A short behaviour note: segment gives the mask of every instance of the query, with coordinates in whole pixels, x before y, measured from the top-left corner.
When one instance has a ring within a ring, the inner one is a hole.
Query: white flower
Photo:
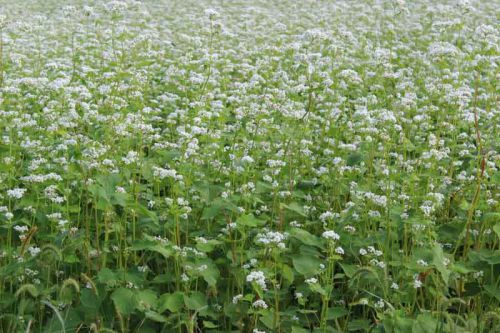
[[[272,231],[270,231],[263,234],[258,234],[257,237],[256,241],[257,243],[261,243],[264,245],[278,246],[280,248],[285,248],[285,246],[284,242],[287,238],[289,234]]]
[[[424,267],[428,266],[428,263],[425,261],[421,259],[419,259],[418,261],[417,259],[417,264],[421,265],[419,266],[424,266]]]
[[[383,309],[385,306],[385,302],[382,300],[378,300],[374,305],[376,308]]]
[[[27,190],[23,188],[16,188],[8,190],[7,191],[7,196],[14,199],[21,199],[24,195]]]
[[[243,157],[242,157],[241,161],[244,163],[245,163],[249,164],[254,163],[254,159],[251,157],[247,155]]]
[[[29,253],[30,251],[31,256],[35,256],[41,252],[41,249],[39,247],[35,247],[31,246],[28,249]]]
[[[251,273],[247,275],[246,280],[246,281],[250,283],[254,282],[263,290],[267,290],[267,288],[265,280],[265,276],[263,272],[261,271],[252,271]]]
[[[160,179],[171,178],[175,180],[183,180],[183,176],[182,175],[178,175],[176,170],[172,169],[166,169],[154,166],[153,169],[153,176]]]
[[[319,217],[319,218],[323,223],[327,220],[330,220],[337,216],[337,215],[330,211],[329,211],[322,213]]]
[[[134,151],[129,151],[127,154],[127,156],[122,158],[122,161],[127,165],[129,165],[138,161],[138,153]]]
[[[149,270],[149,267],[146,265],[142,265],[144,266],[139,266],[137,267],[139,271],[144,273],[145,272]]]
[[[117,186],[115,188],[115,192],[118,193],[126,193],[126,191],[123,187]]]
[[[353,233],[356,231],[356,228],[350,225],[346,225],[344,228],[344,230],[345,230],[350,233],[352,234]]]
[[[14,225],[14,230],[15,230],[20,233],[24,233],[30,229],[26,226],[20,226],[16,225],[15,227]]]
[[[306,283],[309,284],[309,285],[318,283],[318,282],[317,278],[312,277],[310,278],[305,280]]]
[[[475,272],[474,271],[473,276],[476,280],[477,279],[484,276],[484,272],[481,270],[482,271]]]
[[[237,304],[239,300],[243,298],[243,295],[241,294],[237,294],[239,295],[234,296],[232,300],[233,305],[234,304]]]
[[[345,253],[343,248],[339,246],[339,247],[336,248],[335,251],[337,254],[342,255]]]
[[[268,307],[268,305],[262,300],[260,299],[253,302],[252,306],[255,308],[267,309]]]
[[[337,233],[332,230],[329,230],[322,233],[322,237],[328,240],[333,240],[333,241],[341,239],[340,238],[340,237]]]
[[[211,19],[213,19],[218,16],[219,16],[218,10],[217,12],[215,9],[211,8],[206,8],[204,12],[206,16],[207,16]]]

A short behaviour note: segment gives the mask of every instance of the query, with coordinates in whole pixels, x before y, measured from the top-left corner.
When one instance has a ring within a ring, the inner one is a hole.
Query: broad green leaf
[[[118,276],[112,270],[108,268],[105,268],[100,270],[97,276],[99,282],[105,284],[109,286],[114,286],[119,280]]]
[[[257,219],[257,218],[250,214],[246,214],[241,216],[236,220],[237,226],[244,226],[252,228],[264,226],[265,225],[265,221]]]
[[[327,312],[327,320],[337,319],[342,317],[348,314],[348,312],[345,308],[339,307],[331,307],[333,308],[329,308]]]
[[[295,202],[293,202],[287,205],[283,204],[282,205],[283,207],[296,213],[304,217],[308,216],[307,215],[305,212],[303,207],[297,203]]]
[[[136,293],[136,297],[138,302],[138,309],[142,311],[156,308],[157,306],[157,296],[156,292],[150,289],[146,289],[144,290],[140,290]]]
[[[310,333],[310,329],[306,329],[298,326],[293,325],[295,326],[292,326],[292,333]]]
[[[438,271],[440,272],[443,279],[445,283],[448,283],[450,273],[449,269],[445,266],[444,261],[445,259],[443,251],[440,245],[439,244],[435,244],[432,251],[433,251],[433,260],[432,262]]]
[[[273,309],[268,309],[267,311],[266,309],[262,315],[261,313],[260,320],[267,328],[272,329],[274,326],[274,313]]]
[[[165,259],[168,259],[173,254],[173,250],[169,247],[167,245],[163,245],[157,242],[149,240],[138,240],[132,245],[131,249],[135,251],[141,251],[146,250],[158,253],[162,255]]]
[[[414,322],[413,321],[412,333],[435,333],[438,325],[437,320],[429,314],[420,314]]]
[[[495,298],[500,302],[500,289],[498,288],[494,285],[485,285],[484,288],[489,295]]]
[[[223,212],[223,210],[227,208],[228,204],[227,202],[221,199],[214,199],[216,200],[210,202],[209,206],[204,207],[203,212],[201,218],[203,220],[211,219]]]
[[[219,326],[209,321],[205,321],[207,320],[203,321],[203,327],[205,328],[212,329],[212,328],[214,329],[218,327]]]
[[[183,307],[184,303],[184,294],[181,292],[174,292],[176,293],[168,294],[164,294],[159,298],[158,305],[158,312],[161,313],[167,310],[173,313],[177,312]]]
[[[145,314],[146,318],[156,322],[163,323],[167,322],[167,318],[160,314],[156,312],[149,310],[151,311],[146,311]]]
[[[354,265],[343,263],[339,263],[345,274],[348,278],[352,278],[355,274],[358,269],[358,267]]]
[[[132,313],[138,304],[136,296],[132,290],[125,288],[118,288],[112,293],[111,298],[113,301],[118,312],[123,315],[126,316]]]
[[[500,222],[497,222],[493,227],[493,229],[499,238],[500,238]]]
[[[294,268],[301,274],[307,277],[309,277],[315,274],[319,270],[321,262],[318,258],[312,256],[308,256],[302,255],[301,256],[297,256],[292,259]]]
[[[348,324],[348,331],[364,331],[368,330],[370,326],[370,322],[368,320],[364,319],[357,319],[350,321]]]
[[[200,272],[200,273],[209,286],[214,287],[215,287],[220,274],[219,271],[216,266],[212,263],[207,261],[203,261],[202,264],[207,266],[208,267]]]
[[[309,286],[311,290],[312,291],[318,293],[323,296],[328,296],[328,292],[322,286],[318,284],[313,284]]]
[[[207,302],[206,295],[203,294],[199,292],[193,292],[188,296],[184,295],[184,302],[187,308],[191,310],[201,311],[203,309],[207,306]]]
[[[289,266],[285,264],[284,263],[281,267],[281,274],[284,279],[290,283],[293,283],[294,279],[294,274],[293,269]]]
[[[347,158],[346,164],[349,166],[359,165],[363,158],[363,155],[359,153],[351,153]]]
[[[314,246],[320,247],[321,245],[321,240],[316,236],[303,229],[298,228],[294,228],[290,231],[290,235],[304,244]]]

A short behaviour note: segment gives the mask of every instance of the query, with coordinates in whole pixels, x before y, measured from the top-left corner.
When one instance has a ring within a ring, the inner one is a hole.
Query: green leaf
[[[320,239],[316,236],[303,229],[297,228],[295,228],[290,231],[290,235],[304,244],[312,246],[315,246],[320,247],[321,243]]]
[[[348,278],[352,278],[356,273],[358,269],[358,267],[354,265],[343,263],[339,263],[345,274]]]
[[[443,279],[445,283],[448,283],[450,272],[448,268],[444,265],[444,259],[445,259],[443,251],[440,245],[439,244],[435,244],[432,250],[433,256],[433,260],[432,262],[438,271],[440,272]]]
[[[138,302],[139,308],[142,311],[151,309],[157,307],[157,293],[150,289],[144,289],[146,290],[141,290],[136,293],[136,297]]]
[[[428,314],[420,314],[417,318],[413,323],[412,332],[415,333],[435,333],[438,325],[437,321],[435,318]]]
[[[196,245],[196,247],[199,251],[207,253],[212,252],[216,246],[217,246],[223,243],[219,241],[214,239],[212,239],[205,242],[198,242]]]
[[[97,278],[99,282],[107,285],[108,286],[114,286],[119,280],[117,276],[113,271],[108,268],[105,268],[100,270],[97,276]]]
[[[487,293],[491,296],[497,299],[497,301],[500,301],[500,289],[498,288],[494,285],[484,285],[484,288]]]
[[[349,166],[359,165],[363,158],[363,155],[359,153],[351,153],[347,158],[346,164]]]
[[[463,199],[459,205],[460,209],[465,210],[463,211],[467,211],[469,209],[470,205],[470,203],[464,199],[464,201]]]
[[[296,271],[305,276],[311,276],[315,274],[319,269],[320,264],[321,262],[318,258],[311,256],[302,255],[300,256],[295,257],[291,260],[293,261],[293,265],[296,270]]]
[[[171,256],[173,252],[172,249],[166,246],[150,240],[138,240],[132,245],[131,250],[137,251],[141,251],[146,250],[158,253],[162,255],[165,259],[167,259]]]
[[[451,265],[450,270],[451,270],[460,274],[467,274],[473,272],[474,272],[474,270],[468,268],[461,263],[453,263],[455,264]]]
[[[225,208],[226,204],[225,202],[220,199],[217,199],[212,202],[211,202],[209,206],[204,208],[201,218],[202,220],[206,220],[211,219],[215,217]]]
[[[260,316],[260,320],[267,328],[272,329],[274,326],[274,309],[270,309],[266,311]]]
[[[282,205],[283,207],[296,213],[304,217],[308,216],[307,215],[304,210],[303,206],[302,206],[295,202],[293,202],[287,205],[283,204]]]
[[[413,319],[407,317],[407,314],[402,310],[393,311],[387,312],[383,315],[382,322],[386,331],[388,332],[401,333],[405,333],[412,332],[413,323]]]
[[[463,296],[470,297],[477,295],[481,292],[481,288],[480,284],[476,281],[472,281],[474,282],[468,282],[464,284],[464,290],[462,294]]]
[[[348,314],[348,312],[345,308],[339,307],[333,307],[328,309],[327,314],[326,316],[327,320],[331,320],[340,318]]]
[[[135,294],[130,289],[124,288],[117,288],[111,296],[116,308],[119,313],[126,316],[132,313],[138,304]]]
[[[310,329],[306,329],[298,326],[292,326],[292,333],[310,333]]]
[[[356,319],[358,320],[353,320],[349,322],[348,326],[348,330],[351,331],[364,331],[368,330],[370,326],[370,322],[368,320],[364,319]]]
[[[237,226],[244,226],[252,228],[261,227],[265,225],[265,221],[257,219],[257,218],[250,214],[246,214],[241,216],[236,220]]]
[[[173,313],[177,312],[183,307],[184,303],[184,294],[181,292],[174,292],[176,293],[168,294],[164,294],[159,298],[158,305],[158,312],[162,313],[163,312],[167,310]]]
[[[310,287],[311,291],[316,292],[323,296],[328,296],[328,294],[327,292],[321,285],[317,284],[311,284]]]
[[[156,312],[152,311],[146,311],[145,314],[146,318],[147,318],[156,322],[164,323],[167,322],[167,318]]]
[[[184,295],[184,302],[185,304],[188,309],[193,310],[200,311],[206,307],[207,305],[206,295],[203,294],[199,292],[194,292],[189,296]]]
[[[500,238],[500,222],[497,222],[493,227],[493,229],[499,238]]]
[[[203,327],[206,328],[210,329],[214,329],[218,327],[217,325],[209,321],[203,321]]]
[[[293,269],[289,266],[285,264],[283,264],[281,268],[281,275],[284,279],[290,283],[293,283],[294,279],[294,274]]]
[[[321,186],[321,184],[320,183],[308,180],[304,180],[299,182],[296,187],[299,189],[304,190],[306,190]]]
[[[202,265],[206,265],[208,267],[200,272],[201,275],[210,287],[215,287],[220,274],[218,269],[217,268],[211,261],[205,261],[202,261]]]
[[[86,317],[87,315],[90,319],[91,318],[98,315],[99,308],[102,302],[100,298],[96,295],[94,294],[92,290],[84,288],[81,290],[80,297],[80,303],[84,310]]]

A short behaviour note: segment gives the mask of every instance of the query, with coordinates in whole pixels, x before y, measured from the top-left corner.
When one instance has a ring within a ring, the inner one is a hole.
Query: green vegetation
[[[499,153],[500,1],[400,1],[380,0],[234,1],[182,0],[106,1],[4,0],[0,10],[0,333],[25,332],[187,332],[303,333],[312,332],[459,332],[500,332],[500,196]]]

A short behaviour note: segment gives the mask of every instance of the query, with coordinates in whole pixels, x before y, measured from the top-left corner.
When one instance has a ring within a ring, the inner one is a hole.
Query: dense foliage
[[[373,0],[241,1],[175,0],[111,1],[5,0],[0,11],[0,332],[390,332],[500,332],[499,92],[500,38],[500,1],[409,1]]]

